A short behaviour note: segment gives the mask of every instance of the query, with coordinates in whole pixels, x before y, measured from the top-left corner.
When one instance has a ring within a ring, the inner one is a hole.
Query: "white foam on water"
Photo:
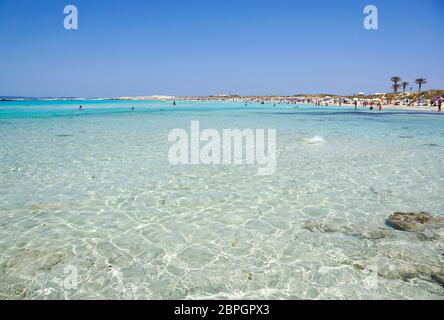
[[[316,136],[310,138],[304,139],[304,143],[305,142],[309,144],[322,144],[326,142],[324,138],[321,136],[316,135]]]

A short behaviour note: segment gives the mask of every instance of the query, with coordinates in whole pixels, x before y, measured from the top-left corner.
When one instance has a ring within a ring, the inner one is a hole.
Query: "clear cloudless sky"
[[[360,91],[369,93],[390,91],[390,76],[399,76],[413,84],[415,78],[424,77],[429,81],[424,89],[444,89],[444,0],[159,0],[0,0],[0,96],[68,96],[101,97],[132,95],[205,95],[231,92],[244,95],[275,94],[324,93],[351,94]],[[79,30],[66,31],[63,26],[63,9],[66,4],[75,4],[79,11]],[[379,29],[375,31],[364,30],[364,6],[374,4],[379,8]]]

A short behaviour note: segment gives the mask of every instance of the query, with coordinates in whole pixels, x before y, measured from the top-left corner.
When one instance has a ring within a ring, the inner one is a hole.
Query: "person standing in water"
[[[176,101],[173,101],[173,106],[176,106]]]
[[[442,102],[442,101],[440,98],[438,101],[438,112],[441,112]]]

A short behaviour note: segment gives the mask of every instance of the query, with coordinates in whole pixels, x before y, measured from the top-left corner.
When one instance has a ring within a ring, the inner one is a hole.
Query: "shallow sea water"
[[[56,102],[0,102],[0,298],[27,299],[198,299],[202,298],[293,299],[444,299],[444,288],[429,275],[444,271],[444,246],[443,237],[426,241],[415,234],[391,229],[384,223],[391,213],[397,211],[424,211],[444,216],[444,117],[437,114],[414,112],[370,112],[350,109],[282,106],[212,102],[179,102],[176,107],[160,102]],[[190,129],[191,120],[199,120],[201,128],[277,129],[277,170],[273,176],[257,176],[257,166],[219,165],[173,166],[168,163],[168,133],[175,128]],[[64,285],[66,266],[76,267],[78,274],[78,287],[71,290]],[[78,104],[84,105],[84,111],[77,111]]]

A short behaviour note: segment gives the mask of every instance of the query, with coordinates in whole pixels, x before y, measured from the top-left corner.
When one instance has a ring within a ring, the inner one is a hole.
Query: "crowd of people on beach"
[[[266,103],[272,103],[275,107],[279,104],[295,104],[298,108],[300,103],[322,107],[335,106],[352,106],[356,109],[359,107],[367,108],[372,111],[376,109],[381,112],[384,106],[390,108],[395,107],[400,108],[407,107],[413,107],[417,108],[422,107],[436,107],[438,112],[441,112],[444,98],[440,96],[427,100],[421,98],[416,100],[407,98],[400,100],[383,99],[379,98],[335,97],[333,98],[328,96],[322,97],[238,97],[240,96],[232,97],[225,96],[221,97],[197,97],[177,98],[178,100],[199,101],[221,101],[242,102],[246,106],[250,103],[259,103],[263,105]],[[176,100],[173,100],[171,105],[176,106]],[[83,111],[83,106],[80,105],[78,109]],[[131,106],[131,110],[135,110],[135,108]]]
[[[366,108],[370,110],[377,110],[381,111],[384,107],[389,108],[414,108],[418,109],[423,108],[437,108],[437,111],[441,111],[442,103],[444,99],[440,96],[430,99],[419,98],[417,99],[406,97],[402,99],[400,98],[395,99],[390,97],[384,98],[384,96],[376,98],[374,97],[360,97],[356,96],[352,97],[308,96],[253,96],[249,97],[233,96],[209,96],[205,97],[194,97],[180,98],[184,100],[197,101],[223,101],[240,102],[246,105],[250,103],[261,103],[259,104],[271,103],[275,106],[281,104],[305,104],[323,107],[334,106],[354,106],[356,110],[358,106]]]
[[[356,97],[352,98],[348,97],[335,97],[333,98],[328,96],[324,97],[232,97],[226,96],[228,97],[199,97],[189,98],[185,100],[204,101],[221,101],[242,102],[246,106],[250,103],[261,103],[259,104],[272,103],[276,107],[277,104],[305,104],[324,107],[333,106],[354,106],[356,110],[358,106],[366,108],[370,110],[376,110],[382,111],[383,107],[396,107],[400,108],[407,107],[414,107],[418,108],[423,107],[437,107],[437,111],[441,111],[442,103],[444,99],[440,96],[428,100],[420,98],[421,99],[410,99],[408,98],[395,100],[391,99]]]

